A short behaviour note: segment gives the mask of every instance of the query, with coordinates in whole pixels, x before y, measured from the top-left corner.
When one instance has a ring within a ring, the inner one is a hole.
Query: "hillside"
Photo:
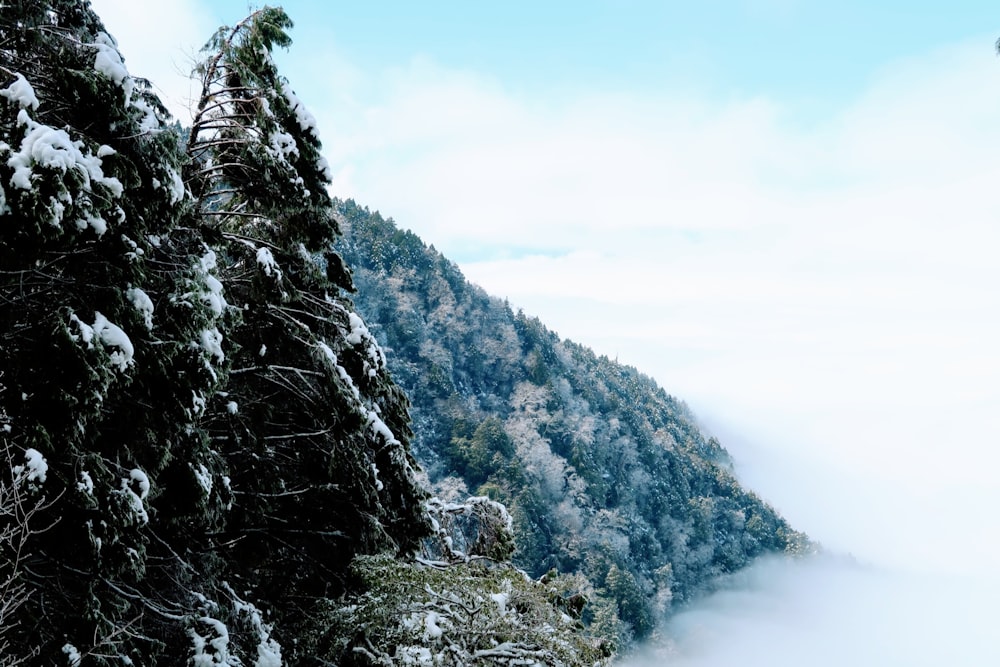
[[[386,356],[347,297],[352,279],[330,245],[339,232],[317,126],[271,58],[273,49],[290,45],[291,19],[280,9],[266,7],[210,36],[194,72],[198,94],[192,126],[182,133],[145,80],[131,76],[115,41],[85,1],[27,0],[0,9],[0,245],[0,666],[220,665],[407,664],[467,665],[476,662],[605,665],[614,645],[583,632],[574,598],[581,588],[573,577],[531,580],[509,562],[513,536],[505,508],[484,498],[445,503],[429,497],[411,456],[408,401],[387,371]]]
[[[601,599],[613,602],[622,622],[617,632],[642,639],[652,632],[659,617],[763,553],[801,551],[808,541],[756,495],[742,487],[733,475],[729,457],[718,441],[703,434],[687,407],[634,368],[624,366],[548,331],[544,325],[466,281],[456,265],[412,233],[351,201],[337,201],[343,234],[335,246],[354,270],[355,304],[388,354],[390,372],[409,397],[414,428],[413,451],[437,492],[443,495],[485,494],[506,504],[514,518],[518,546],[514,561],[535,577],[552,570],[586,575]]]

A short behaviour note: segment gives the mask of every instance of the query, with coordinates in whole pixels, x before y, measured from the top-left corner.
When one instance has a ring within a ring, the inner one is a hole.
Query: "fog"
[[[663,629],[660,645],[624,662],[625,667],[653,667],[666,664],[675,667],[790,667],[794,666],[833,667],[973,665],[997,664],[1000,652],[996,639],[996,606],[1000,587],[995,580],[938,574],[904,573],[866,566],[844,558],[828,556],[795,561],[775,559],[760,562],[733,580],[728,588],[705,599],[676,615]]]
[[[758,419],[733,430],[730,423],[707,416],[704,427],[728,445],[741,480],[775,505],[796,526],[823,545],[819,555],[802,559],[779,557],[764,560],[732,577],[721,589],[677,612],[661,629],[656,642],[623,661],[623,667],[691,667],[876,666],[987,665],[1000,661],[997,623],[1000,577],[995,571],[997,490],[987,456],[974,456],[990,433],[974,439],[972,431],[988,422],[987,415],[969,410],[951,415],[966,421],[955,425],[954,440],[938,440],[938,455],[923,463],[915,455],[884,466],[848,456],[849,446],[843,448],[840,459],[778,435],[763,443],[747,437],[745,432],[770,432]],[[859,439],[870,423],[860,421],[857,414],[844,414]],[[915,454],[930,446],[926,433],[923,441],[907,440]],[[963,480],[949,472],[953,467],[968,471]],[[870,459],[884,454],[870,441]],[[844,438],[852,429],[841,428],[837,435]]]

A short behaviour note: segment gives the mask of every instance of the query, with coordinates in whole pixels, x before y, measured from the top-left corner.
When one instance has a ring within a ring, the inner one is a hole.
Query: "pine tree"
[[[193,204],[180,178],[182,152],[160,104],[145,81],[130,76],[115,43],[85,2],[27,0],[0,7],[0,77],[0,372],[4,446],[16,461],[10,480],[42,509],[31,516],[31,534],[18,575],[27,597],[6,636],[12,656],[37,654],[46,665],[86,656],[89,664],[154,664],[160,654],[175,655],[178,641],[189,644],[188,619],[198,613],[197,575],[212,558],[197,536],[217,527],[226,502],[223,462],[196,423],[219,383],[217,339],[222,300],[210,253],[192,227]]]
[[[234,501],[224,540],[231,556],[233,581],[276,613],[276,630],[287,648],[299,618],[310,613],[318,598],[343,593],[352,556],[386,551],[412,552],[429,528],[408,445],[409,431],[406,399],[388,376],[384,354],[343,292],[352,290],[349,274],[330,244],[339,232],[328,189],[331,172],[322,157],[315,122],[270,58],[274,47],[288,47],[290,20],[281,9],[263,8],[232,28],[221,28],[206,46],[206,58],[197,68],[203,87],[189,138],[185,180],[196,197],[205,233],[219,253],[227,299],[238,308],[238,321],[227,331],[225,356],[231,365],[226,403],[211,414],[212,430],[229,463]]]

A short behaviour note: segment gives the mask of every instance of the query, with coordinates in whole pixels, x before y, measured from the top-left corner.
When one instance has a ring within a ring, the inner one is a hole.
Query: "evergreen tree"
[[[212,560],[201,534],[217,528],[226,501],[223,463],[196,424],[220,380],[215,347],[223,300],[212,272],[212,255],[192,230],[193,206],[180,178],[182,153],[161,105],[144,81],[130,76],[115,43],[85,2],[29,0],[0,6],[0,76],[0,334],[1,409],[7,420],[0,435],[15,464],[10,482],[36,503],[18,576],[26,596],[6,637],[13,655],[37,654],[46,665],[86,656],[89,664],[155,664],[160,655],[175,655],[178,642],[188,643],[188,619],[198,614],[198,579]]]
[[[234,498],[225,541],[232,559],[233,584],[250,591],[281,620],[308,616],[319,598],[344,592],[348,565],[353,556],[389,550],[412,553],[430,528],[410,453],[407,401],[386,371],[386,357],[342,292],[352,289],[349,274],[329,246],[339,231],[328,189],[330,170],[321,156],[315,121],[278,72],[270,53],[290,43],[286,30],[292,25],[284,11],[265,7],[232,28],[222,27],[206,46],[206,57],[196,70],[203,86],[187,149],[191,159],[184,177],[196,197],[206,235],[219,253],[227,299],[238,309],[238,321],[227,332],[225,355],[231,367],[226,397],[209,416],[213,434],[228,461]],[[295,622],[283,626],[289,638]]]

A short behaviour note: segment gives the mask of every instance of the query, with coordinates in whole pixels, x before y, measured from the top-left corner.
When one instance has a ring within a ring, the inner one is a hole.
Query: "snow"
[[[425,640],[431,640],[440,638],[443,634],[443,629],[437,624],[441,619],[440,615],[436,612],[432,611],[428,611],[424,619],[424,627],[425,625],[424,636]]]
[[[267,352],[267,346],[264,344],[262,344],[258,352],[258,356],[263,357],[264,357]]]
[[[434,664],[434,659],[432,654],[428,648],[420,646],[399,646],[396,650],[395,658],[399,661],[399,664],[409,667],[412,666],[417,667],[430,666]]]
[[[293,135],[276,130],[270,134],[269,139],[270,153],[279,160],[287,163],[289,157],[299,157],[299,151]]]
[[[217,316],[221,316],[227,304],[223,294],[223,285],[211,272],[217,267],[217,257],[214,251],[206,247],[206,254],[199,259],[196,269],[206,289],[199,295],[201,299],[211,310]]]
[[[317,344],[326,359],[333,365],[338,365],[338,360],[335,354],[332,350],[326,343],[321,341]]]
[[[75,223],[78,229],[82,231],[89,227],[93,228],[98,236],[102,236],[107,230],[107,223],[102,217],[87,213],[82,217],[77,219]]]
[[[326,158],[322,156],[320,156],[317,161],[317,166],[326,181],[331,183],[333,180],[333,171]]]
[[[350,391],[356,402],[356,407],[366,418],[366,423],[373,433],[382,436],[387,445],[398,445],[399,441],[380,417],[377,412],[377,405],[374,410],[367,407],[357,386],[345,368],[341,365],[335,353],[326,343],[320,342],[318,346],[326,359],[331,363],[340,378]],[[358,322],[362,321],[355,315]]]
[[[3,97],[25,109],[29,108],[33,111],[39,107],[39,101],[31,85],[21,73],[15,73],[16,80],[6,88],[0,90],[0,97]]]
[[[195,348],[199,347],[205,352],[207,356],[204,360],[203,365],[215,380],[217,376],[211,362],[214,358],[220,365],[225,359],[225,354],[222,347],[223,335],[216,327],[201,331],[198,342],[192,343]],[[204,399],[201,400],[201,410],[204,411]]]
[[[139,519],[141,523],[146,524],[149,520],[148,514],[144,506],[143,500],[148,496],[150,486],[148,478],[142,470],[137,468],[130,471],[128,478],[122,479],[120,492],[125,495],[133,511]],[[133,486],[137,486],[139,490],[139,494],[134,490]]]
[[[378,368],[386,366],[384,353],[374,337],[370,332],[362,318],[356,313],[352,311],[347,311],[350,330],[346,337],[347,342],[356,346],[367,343],[366,350],[367,357],[366,366],[366,374],[370,377],[376,377]]]
[[[319,139],[318,127],[316,119],[308,110],[305,106],[292,90],[287,81],[282,80],[281,85],[282,91],[290,107],[296,115],[296,119],[302,131],[312,135],[314,139]]]
[[[62,652],[66,654],[69,667],[78,667],[81,663],[82,657],[78,649],[72,643],[66,643],[62,648]]]
[[[490,595],[490,597],[498,606],[500,615],[504,615],[506,611],[507,604],[509,600],[509,595],[506,593],[495,593]]]
[[[281,647],[275,640],[270,637],[271,626],[263,622],[260,610],[252,604],[241,600],[234,594],[236,610],[247,615],[251,625],[258,637],[257,652],[257,659],[254,663],[254,667],[282,667]]]
[[[213,487],[213,479],[211,474],[207,468],[203,464],[199,463],[197,467],[191,464],[191,469],[199,484],[208,496],[211,492]]]
[[[169,182],[167,185],[167,190],[170,196],[170,200],[171,204],[175,204],[181,201],[184,197],[186,193],[185,187],[182,179],[179,173],[172,168],[168,168],[167,174],[169,178]]]
[[[27,448],[24,454],[26,462],[25,465],[14,466],[12,470],[16,480],[26,482],[33,482],[37,484],[43,484],[46,480],[48,468],[47,462],[41,453],[37,450],[33,448]]]
[[[132,239],[123,233],[120,237],[123,243],[131,249],[124,255],[131,261],[135,261],[145,254],[144,250]]]
[[[123,372],[133,363],[134,353],[134,346],[125,332],[99,312],[95,312],[95,321],[93,325],[89,325],[82,321],[74,314],[70,313],[70,320],[78,326],[79,335],[70,334],[73,341],[81,341],[89,349],[93,349],[93,343],[96,338],[105,347],[113,348],[109,354],[112,365]]]
[[[97,50],[94,65],[96,71],[110,79],[123,89],[125,93],[125,106],[129,105],[134,87],[134,81],[130,76],[117,48],[117,44],[111,36],[103,32],[99,32],[94,43],[89,45]]]
[[[145,133],[153,132],[159,129],[160,125],[160,121],[153,106],[141,98],[138,98],[130,102],[130,107],[138,110],[143,115],[139,122],[140,130]]]
[[[374,411],[368,411],[367,416],[369,425],[374,433],[382,436],[387,445],[396,445],[401,444],[381,418],[376,415]]]
[[[90,475],[85,469],[80,472],[80,482],[77,483],[76,487],[79,491],[88,495],[93,495],[94,487],[94,483]]]
[[[141,469],[135,468],[129,472],[129,478],[132,482],[136,482],[139,488],[139,497],[142,501],[147,497],[150,489],[150,483],[147,475],[141,470]]]
[[[384,486],[379,477],[379,469],[373,461],[371,464],[371,468],[375,481],[376,491],[383,491]]]
[[[225,624],[216,619],[206,616],[200,618],[199,622],[209,626],[214,632],[215,636],[210,638],[201,635],[193,628],[189,629],[194,651],[191,664],[195,667],[211,667],[215,665],[227,665],[235,667],[241,663],[235,657],[231,657],[228,650],[229,638],[228,629]],[[210,648],[210,652],[206,652],[206,648]]]
[[[148,295],[140,288],[133,287],[126,291],[126,296],[133,306],[142,314],[144,323],[148,331],[153,328],[153,322],[152,318],[154,309],[154,304]]]
[[[351,330],[346,339],[351,345],[361,345],[363,337],[370,336],[368,329],[361,317],[354,312],[349,312],[348,315]]]
[[[17,115],[17,124],[28,128],[18,150],[6,162],[14,171],[9,182],[13,187],[26,190],[32,190],[33,167],[38,166],[65,174],[76,170],[83,178],[83,191],[92,192],[93,183],[100,183],[109,189],[113,197],[121,197],[124,188],[117,178],[104,176],[100,155],[85,155],[82,151],[84,144],[80,141],[74,142],[65,130],[53,128],[33,121],[22,108]],[[52,223],[58,225],[61,221],[61,212]],[[87,220],[87,224],[93,224],[92,220]]]
[[[197,392],[192,392],[192,401],[193,411],[195,415],[200,415],[204,413],[207,405],[206,397]]]
[[[71,314],[70,317],[71,322],[75,323],[79,330],[79,336],[71,334],[71,338],[75,341],[81,340],[88,348],[92,348],[92,341],[94,337],[94,328],[80,320],[75,314]]]
[[[224,361],[225,355],[222,347],[223,335],[214,327],[211,329],[203,330],[200,335],[200,346],[209,356],[214,358],[220,363]]]
[[[129,366],[133,364],[134,348],[130,339],[122,329],[110,321],[99,312],[95,312],[95,321],[93,327],[93,333],[105,347],[117,348],[109,353],[111,363],[121,371],[126,371]]]
[[[238,404],[234,401],[229,401],[226,405],[226,409],[229,414],[234,415],[238,414]]]
[[[221,315],[225,306],[227,305],[222,293],[224,288],[221,282],[214,276],[210,274],[204,274],[204,283],[209,290],[202,295],[204,301],[209,305],[213,313],[217,315]]]
[[[280,281],[282,273],[276,262],[270,249],[265,247],[261,247],[256,250],[256,261],[268,277],[274,277]]]

